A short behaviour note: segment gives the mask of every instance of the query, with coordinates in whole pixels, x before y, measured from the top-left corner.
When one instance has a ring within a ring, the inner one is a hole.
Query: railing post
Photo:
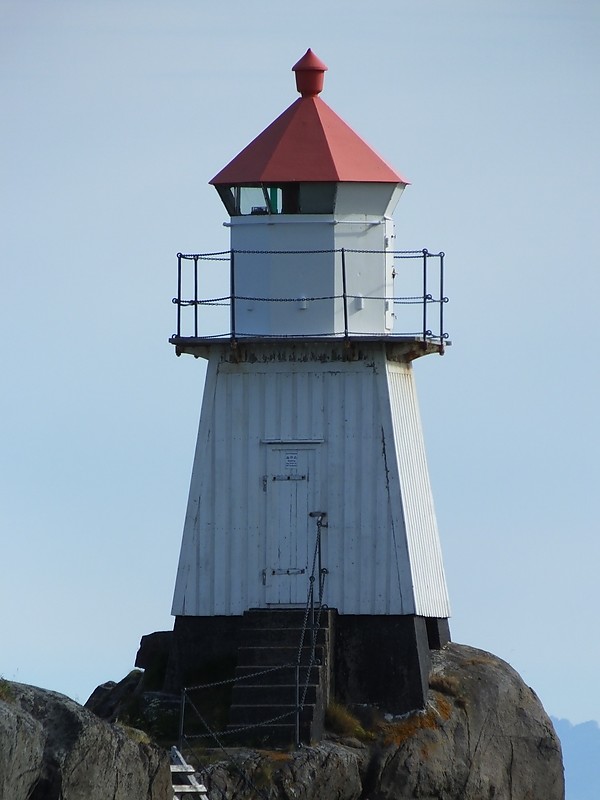
[[[300,736],[300,656],[299,654],[295,669],[296,699],[296,709],[295,730],[296,748],[299,749],[301,745]]]
[[[440,345],[443,345],[444,339],[444,305],[445,301],[444,296],[444,253],[443,250],[440,254],[440,317],[439,321],[440,327]]]
[[[183,749],[184,735],[184,718],[185,712],[186,690],[184,687],[181,694],[180,718],[179,727],[179,749],[181,753]]]
[[[318,600],[320,607],[322,600],[321,578],[322,572],[322,554],[321,539],[322,517],[319,517],[317,521],[317,536],[318,558],[319,593]]]
[[[428,250],[424,248],[422,252],[423,254],[423,314],[422,325],[423,341],[426,342],[427,330],[427,264]]]
[[[194,335],[196,339],[198,336],[198,257],[194,255]]]
[[[234,341],[236,337],[235,301],[235,258],[234,251],[232,248],[230,255],[230,318],[231,336]]]
[[[344,337],[348,339],[348,318],[347,295],[346,265],[345,256],[345,249],[342,247],[341,252],[342,280],[343,298],[344,324]]]
[[[315,643],[315,605],[314,598],[315,578],[314,574],[309,578],[310,586],[310,616],[311,638],[311,644],[314,649]]]
[[[178,263],[177,286],[177,336],[180,337],[181,333],[181,300],[182,278],[181,272],[182,270],[182,253],[177,253]]]

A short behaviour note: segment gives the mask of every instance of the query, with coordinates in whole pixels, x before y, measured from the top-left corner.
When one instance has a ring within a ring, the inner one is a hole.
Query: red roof
[[[396,172],[317,95],[320,89],[317,75],[322,86],[322,76],[327,67],[309,50],[294,68],[299,89],[303,94],[211,180],[210,184],[249,184],[295,182],[358,182],[409,183],[406,179]]]

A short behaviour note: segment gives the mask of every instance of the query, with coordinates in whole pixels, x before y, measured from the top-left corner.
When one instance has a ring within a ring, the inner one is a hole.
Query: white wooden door
[[[310,552],[311,532],[315,522],[308,515],[313,509],[311,504],[314,482],[313,476],[315,459],[315,450],[292,446],[286,447],[272,447],[268,455],[268,471],[265,481],[267,509],[266,551],[267,561],[263,575],[266,589],[266,603],[277,605],[305,605],[309,583],[309,559],[312,565],[312,556]]]

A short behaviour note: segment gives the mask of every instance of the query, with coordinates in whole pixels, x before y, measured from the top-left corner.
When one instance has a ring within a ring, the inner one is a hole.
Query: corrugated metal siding
[[[285,361],[233,364],[212,359],[208,372],[172,613],[199,615],[240,614],[248,608],[268,605],[263,572],[268,567],[267,530],[273,535],[273,521],[267,518],[267,495],[274,490],[270,478],[263,487],[274,449],[310,450],[311,473],[306,483],[311,509],[327,511],[329,527],[323,530],[323,564],[328,570],[325,601],[345,614],[423,614],[446,617],[445,584],[410,370],[387,364],[382,346],[374,344],[368,358],[355,362]],[[309,567],[315,540],[309,528]]]
[[[329,372],[325,375],[326,389],[327,450],[325,454],[326,480],[324,485],[325,507],[329,515],[329,528],[326,534],[328,578],[327,603],[344,613],[363,614],[413,613],[411,594],[409,590],[401,597],[399,589],[398,572],[402,575],[402,585],[410,581],[406,551],[402,552],[403,531],[396,549],[392,535],[394,518],[398,516],[388,492],[382,444],[381,417],[377,386],[380,378],[373,364],[363,363],[348,366],[337,374]]]
[[[416,613],[423,616],[448,617],[450,612],[441,550],[425,453],[424,443],[412,368],[410,364],[403,365],[391,363],[388,367],[388,383],[394,431],[394,441],[400,481],[408,550],[415,596]]]

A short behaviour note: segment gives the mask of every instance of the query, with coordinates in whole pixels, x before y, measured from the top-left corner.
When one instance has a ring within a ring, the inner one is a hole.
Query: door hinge
[[[301,575],[306,573],[306,569],[302,568],[288,568],[286,569],[272,569],[272,575]]]

